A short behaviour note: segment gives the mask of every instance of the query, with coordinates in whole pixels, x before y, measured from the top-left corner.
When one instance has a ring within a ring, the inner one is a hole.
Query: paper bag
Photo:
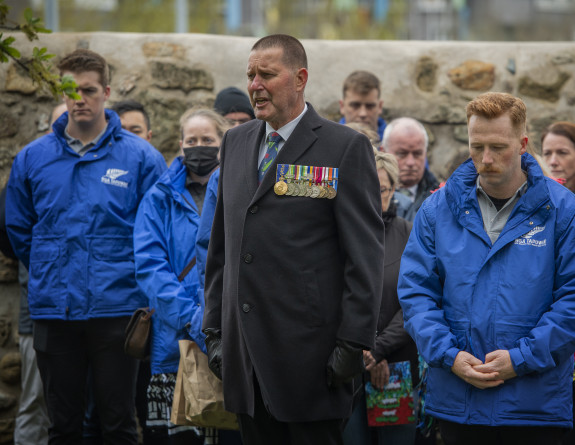
[[[180,352],[180,363],[177,377],[172,414],[172,423],[224,429],[238,429],[237,419],[235,414],[225,411],[224,407],[222,382],[209,370],[207,355],[202,352],[195,342],[188,340],[179,340]],[[180,414],[181,410],[181,396],[178,400],[178,406],[176,405],[178,389],[184,396],[185,423],[182,423]],[[181,382],[181,388],[178,387],[178,382]]]
[[[180,356],[180,364],[179,364],[174,392],[172,408],[170,421],[174,424],[179,425],[190,425],[185,416],[185,396],[183,386],[183,356]]]

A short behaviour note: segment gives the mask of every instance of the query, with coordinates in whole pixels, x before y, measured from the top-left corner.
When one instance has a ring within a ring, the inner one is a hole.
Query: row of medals
[[[295,196],[317,198],[321,198],[334,199],[338,192],[329,183],[325,182],[322,184],[315,184],[305,176],[304,181],[297,180],[297,182],[291,182],[291,178],[287,180],[290,182],[283,181],[283,176],[274,186],[274,192],[278,195]]]

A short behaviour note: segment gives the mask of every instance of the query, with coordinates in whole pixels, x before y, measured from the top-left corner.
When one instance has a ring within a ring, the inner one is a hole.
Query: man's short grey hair
[[[383,136],[382,140],[382,144],[383,148],[387,151],[387,147],[391,136],[393,132],[397,127],[410,128],[414,129],[420,132],[424,139],[425,146],[424,147],[425,151],[427,151],[429,140],[428,134],[424,126],[420,122],[415,119],[408,117],[401,117],[393,120],[386,126]]]

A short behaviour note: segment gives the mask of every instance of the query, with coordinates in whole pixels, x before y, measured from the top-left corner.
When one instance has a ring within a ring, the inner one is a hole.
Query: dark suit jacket
[[[366,137],[342,125],[323,119],[308,105],[308,110],[283,147],[259,187],[257,177],[257,162],[259,147],[265,131],[265,122],[254,120],[228,131],[222,142],[218,199],[209,248],[206,273],[206,303],[203,328],[222,328],[223,344],[223,382],[226,408],[233,412],[254,415],[254,371],[265,403],[274,417],[283,422],[309,421],[343,418],[351,414],[352,383],[336,389],[329,389],[326,382],[326,364],[338,338],[366,347],[373,347],[383,280],[383,228],[379,187],[372,148]],[[332,200],[276,195],[273,190],[277,163],[339,167],[338,195]]]

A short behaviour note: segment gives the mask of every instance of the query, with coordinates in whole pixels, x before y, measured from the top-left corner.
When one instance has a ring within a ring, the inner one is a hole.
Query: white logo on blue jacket
[[[531,230],[527,233],[516,239],[514,243],[517,245],[527,245],[535,247],[542,247],[546,246],[546,239],[540,240],[532,239],[535,235],[545,230],[545,226],[537,226]]]
[[[107,184],[116,186],[124,188],[128,188],[128,182],[122,181],[116,179],[128,173],[129,172],[124,170],[118,169],[108,169],[105,175],[101,177],[101,182]]]

